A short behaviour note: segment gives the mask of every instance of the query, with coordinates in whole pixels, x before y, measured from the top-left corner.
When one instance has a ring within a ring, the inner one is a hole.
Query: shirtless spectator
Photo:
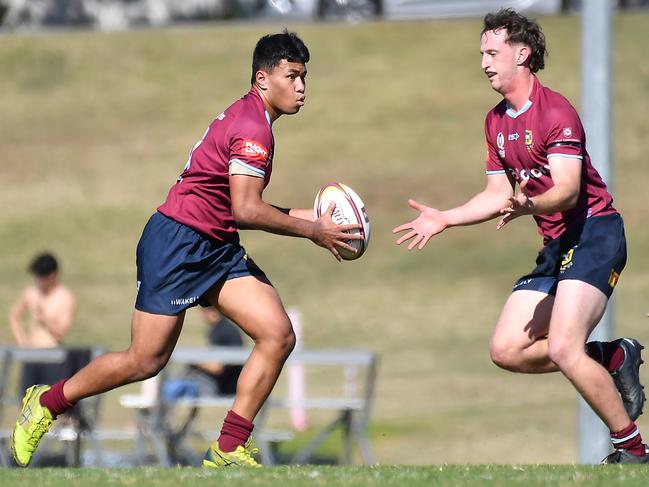
[[[60,346],[72,326],[76,308],[76,301],[72,292],[59,282],[59,269],[57,261],[54,256],[48,253],[42,253],[33,260],[29,267],[29,272],[33,275],[34,283],[26,287],[12,307],[9,314],[10,327],[18,346],[33,348],[48,348]],[[37,383],[50,383],[48,371],[55,372],[56,367],[49,367],[34,363],[25,365],[22,382],[28,386]]]

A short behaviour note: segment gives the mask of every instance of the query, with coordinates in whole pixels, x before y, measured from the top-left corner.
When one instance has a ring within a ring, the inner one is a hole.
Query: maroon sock
[[[643,444],[641,435],[635,423],[631,422],[626,428],[618,432],[611,432],[610,436],[614,447],[617,450],[625,450],[635,455],[640,456],[645,455],[645,445]]]
[[[227,452],[233,451],[239,446],[244,446],[251,434],[254,427],[253,423],[245,418],[230,410],[225,417],[218,441],[219,447],[222,451]]]
[[[74,403],[69,402],[65,397],[63,393],[63,386],[68,379],[66,378],[52,385],[50,389],[41,395],[40,400],[40,404],[48,409],[54,418],[66,412],[74,406]]]
[[[603,366],[610,372],[617,370],[622,364],[625,358],[625,354],[623,348],[619,346],[619,339],[611,342],[601,342],[595,341],[586,343],[586,350],[588,355]]]

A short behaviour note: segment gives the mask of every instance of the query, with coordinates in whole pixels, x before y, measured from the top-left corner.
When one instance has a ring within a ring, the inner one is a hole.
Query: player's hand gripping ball
[[[314,215],[316,219],[326,212],[332,202],[336,204],[332,216],[333,222],[339,225],[348,224],[361,224],[362,228],[350,231],[349,233],[362,235],[363,240],[350,240],[346,242],[357,250],[355,253],[343,248],[338,248],[341,257],[345,260],[354,260],[359,258],[365,251],[369,245],[370,237],[370,221],[364,204],[358,194],[347,186],[341,183],[334,182],[323,185],[317,193],[314,204]]]

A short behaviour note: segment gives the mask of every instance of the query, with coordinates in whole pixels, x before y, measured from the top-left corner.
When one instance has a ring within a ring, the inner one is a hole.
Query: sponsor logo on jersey
[[[612,289],[613,288],[616,286],[616,285],[619,279],[619,273],[617,272],[613,269],[611,272],[608,283]]]
[[[225,117],[226,116],[224,112],[223,112],[215,119],[220,121],[224,119]]]
[[[563,135],[566,137],[571,137],[572,135],[572,131],[570,127],[567,127],[563,128]]]
[[[519,182],[522,180],[531,179],[538,179],[544,176],[550,176],[550,166],[546,164],[546,165],[537,167],[530,170],[526,169],[507,168],[507,170],[514,179]]]
[[[242,152],[245,155],[253,159],[264,161],[268,160],[269,154],[269,150],[262,145],[258,142],[250,139],[244,139],[243,143]]]
[[[514,141],[518,140],[520,136],[519,135],[518,133],[514,133],[512,134],[508,134],[508,140],[510,141]]]

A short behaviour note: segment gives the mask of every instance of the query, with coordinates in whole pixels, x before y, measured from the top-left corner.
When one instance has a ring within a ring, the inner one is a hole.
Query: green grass
[[[440,465],[426,467],[404,466],[350,467],[325,467],[319,466],[266,468],[262,470],[239,470],[229,469],[214,471],[193,468],[173,469],[146,468],[141,469],[45,469],[22,471],[0,471],[0,482],[17,487],[33,485],[41,481],[48,485],[71,487],[92,485],[98,487],[117,485],[130,486],[154,486],[158,487],[182,485],[214,485],[221,484],[271,487],[276,486],[338,486],[342,487],[403,486],[413,487],[424,486],[526,486],[586,486],[591,487],[616,485],[643,486],[649,481],[649,471],[642,467],[537,466],[481,466]]]
[[[519,220],[497,233],[493,223],[445,232],[420,253],[395,248],[391,228],[415,216],[404,202],[409,196],[442,208],[461,203],[484,185],[484,115],[498,100],[479,69],[478,38],[479,20],[346,25],[326,24],[293,26],[311,48],[306,105],[299,115],[280,119],[274,129],[277,144],[273,178],[265,197],[280,205],[309,207],[321,183],[340,179],[362,195],[372,220],[372,244],[367,254],[357,262],[338,264],[327,253],[305,241],[243,231],[243,244],[276,285],[287,306],[299,306],[304,316],[306,346],[367,346],[382,354],[371,436],[380,463],[569,463],[575,460],[575,394],[562,378],[518,376],[503,372],[490,363],[487,350],[490,331],[514,279],[530,269],[541,242],[531,221]],[[135,288],[134,251],[141,229],[184,165],[187,153],[215,115],[248,89],[250,56],[255,40],[278,25],[215,25],[189,30],[154,30],[107,34],[83,32],[3,37],[0,46],[0,300],[0,318],[28,279],[24,267],[34,253],[48,247],[62,259],[64,280],[79,297],[78,319],[68,343],[126,347]],[[649,231],[646,224],[646,135],[649,131],[649,65],[645,62],[648,15],[615,17],[614,159],[616,204],[626,220],[630,259],[616,292],[617,333],[649,341],[647,290],[649,286]],[[552,52],[541,80],[579,105],[579,17],[550,17],[541,19]],[[180,344],[202,344],[204,328],[198,315],[190,313]],[[103,415],[107,425],[133,422],[117,404],[116,395],[109,393]],[[212,429],[222,420],[219,414],[204,421]],[[3,341],[11,341],[5,319],[1,320]],[[308,387],[331,379],[323,372]],[[649,422],[641,417],[639,426],[649,432]]]

